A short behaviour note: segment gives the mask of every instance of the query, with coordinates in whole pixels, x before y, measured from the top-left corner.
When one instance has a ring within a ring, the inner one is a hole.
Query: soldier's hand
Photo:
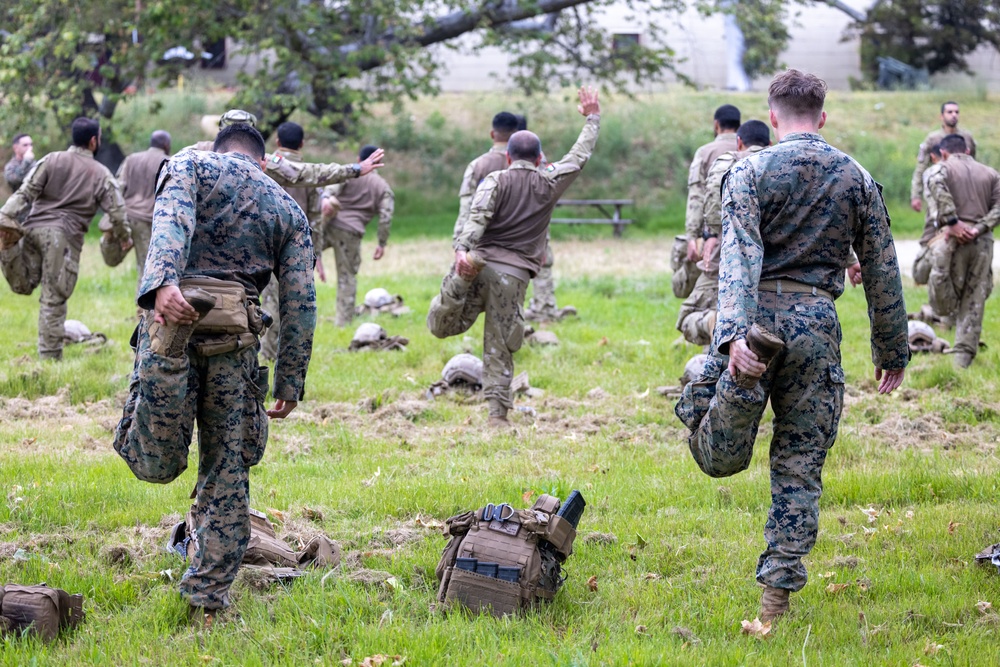
[[[274,409],[267,411],[268,417],[272,419],[282,419],[288,416],[297,406],[297,401],[286,401],[278,398],[275,403]]]
[[[710,261],[715,249],[719,242],[719,239],[716,235],[705,240],[701,254],[707,264]]]
[[[33,148],[29,148],[24,154],[22,159],[29,162],[33,160],[34,158]]]
[[[862,281],[861,267],[859,262],[847,267],[847,276],[852,287],[857,287]]]
[[[959,220],[957,223],[949,227],[949,236],[955,238],[959,244],[965,244],[975,239],[978,234],[978,230],[973,226]]]
[[[911,207],[914,211],[919,212],[922,210],[922,202],[919,197],[911,199]]]
[[[326,283],[327,279],[326,277],[325,268],[321,257],[318,253],[316,256],[315,269],[318,276],[321,282]]]
[[[373,259],[376,260],[380,260],[384,255],[384,246],[377,246],[374,252]]]
[[[579,104],[577,108],[580,114],[584,116],[588,116],[594,114],[600,114],[600,107],[597,89],[592,86],[582,86],[578,92]]]
[[[690,239],[687,243],[687,259],[692,262],[696,262],[700,260],[702,255],[698,248],[696,239]]]
[[[378,148],[365,160],[359,163],[361,168],[360,176],[371,172],[375,169],[383,167],[382,159],[384,158],[384,149]]]
[[[458,250],[455,255],[455,269],[457,274],[461,277],[467,280],[472,280],[476,278],[477,273],[471,262],[468,261],[465,251]]]
[[[900,386],[903,381],[905,373],[905,368],[897,370],[890,370],[884,371],[880,368],[875,368],[875,379],[879,382],[878,393],[883,394],[888,394]]]
[[[321,208],[321,212],[324,219],[328,219],[333,217],[335,213],[333,205],[329,198],[324,197],[322,201]]]
[[[161,324],[193,324],[198,318],[198,313],[183,296],[178,286],[174,285],[163,285],[156,290],[155,303],[155,321]]]
[[[757,355],[752,352],[747,345],[745,339],[740,338],[731,342],[729,346],[729,353],[730,357],[729,366],[729,371],[731,375],[736,376],[736,371],[754,377],[761,377],[767,369],[767,366],[759,361]]]

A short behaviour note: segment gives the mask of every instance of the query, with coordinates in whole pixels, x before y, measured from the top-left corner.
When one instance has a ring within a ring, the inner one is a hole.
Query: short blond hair
[[[797,118],[818,119],[823,110],[827,88],[827,84],[817,76],[794,69],[790,69],[774,77],[770,85],[768,101],[769,107],[779,114]]]

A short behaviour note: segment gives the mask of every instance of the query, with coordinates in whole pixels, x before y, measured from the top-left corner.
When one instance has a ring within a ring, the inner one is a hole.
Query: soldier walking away
[[[124,201],[135,250],[138,277],[141,281],[150,240],[155,194],[156,179],[160,166],[170,156],[171,138],[169,133],[163,130],[156,130],[151,134],[149,148],[144,151],[134,153],[125,158],[118,170],[117,177]]]
[[[686,386],[674,411],[690,430],[689,447],[701,470],[714,477],[729,476],[748,468],[761,418],[769,399],[774,413],[770,458],[772,503],[764,530],[766,547],[757,565],[757,581],[764,587],[760,620],[769,622],[789,609],[789,594],[802,589],[808,578],[802,559],[811,551],[817,538],[822,466],[835,439],[843,403],[844,379],[840,353],[841,330],[833,300],[841,295],[852,244],[858,255],[871,322],[871,344],[879,393],[889,393],[901,384],[909,358],[906,314],[897,259],[879,186],[855,160],[826,143],[817,131],[825,124],[825,82],[812,75],[791,69],[774,78],[769,89],[770,122],[780,143],[744,159],[735,165],[723,184],[719,311],[713,344],[716,350],[699,377]]]
[[[305,214],[310,225],[311,235],[318,272],[323,276],[321,260],[321,216],[320,205],[322,193],[321,189],[314,187],[287,187],[283,188],[295,201]],[[267,286],[261,294],[262,307],[272,316],[272,322],[261,339],[261,356],[270,362],[277,359],[280,325],[280,314],[277,281],[273,275]],[[274,154],[294,163],[303,163],[301,149],[304,143],[304,130],[298,123],[286,122],[277,127],[277,149]]]
[[[932,147],[941,142],[944,137],[954,134],[960,134],[965,140],[971,156],[976,157],[976,144],[970,133],[958,127],[960,111],[958,103],[953,101],[946,101],[941,106],[941,128],[930,132],[920,146],[918,151],[916,164],[911,181],[911,207],[918,212],[922,210],[921,196],[923,192],[923,173],[932,163],[930,156]]]
[[[35,163],[32,138],[26,134],[17,134],[12,141],[13,157],[4,167],[4,177],[12,191],[17,191],[20,187],[28,173]]]
[[[682,304],[678,314],[677,328],[689,343],[710,347],[715,327],[717,315],[719,256],[719,237],[721,233],[721,183],[735,163],[745,157],[771,145],[769,126],[758,120],[749,120],[742,124],[737,132],[737,151],[725,152],[714,161],[707,174],[702,226],[704,243],[700,265],[702,270],[690,294]]]
[[[114,437],[114,447],[138,479],[165,485],[186,470],[194,423],[198,424],[198,475],[189,522],[196,546],[194,556],[178,587],[197,621],[206,622],[230,603],[229,590],[250,540],[249,469],[262,459],[267,439],[268,418],[284,418],[295,408],[302,395],[315,326],[315,301],[312,247],[308,223],[296,202],[263,173],[264,141],[256,130],[243,123],[224,128],[215,140],[215,152],[182,151],[166,164],[157,185],[152,239],[137,302],[146,311],[136,333],[137,350],[125,408]],[[274,380],[275,409],[264,411],[266,373],[259,373],[257,336],[262,327],[257,296],[273,274],[277,277],[281,312],[280,346]]]
[[[703,257],[696,241],[703,236],[704,203],[707,190],[706,186],[708,171],[717,158],[724,153],[738,150],[736,133],[741,124],[740,110],[733,105],[727,104],[719,107],[714,114],[713,128],[716,139],[698,148],[689,167],[687,204],[685,220],[685,230],[688,244],[687,259],[691,262],[698,262]]]
[[[443,282],[440,294],[432,300],[427,320],[429,331],[438,338],[459,335],[473,326],[480,313],[485,313],[483,361],[484,365],[484,397],[488,400],[490,425],[508,425],[507,414],[512,406],[510,384],[513,377],[513,353],[520,349],[524,334],[522,308],[528,281],[536,275],[543,261],[551,213],[559,199],[581,172],[593,152],[600,126],[600,106],[596,89],[584,87],[578,91],[578,110],[587,120],[571,151],[560,160],[539,169],[542,157],[541,142],[535,134],[525,131],[512,134],[507,147],[508,169],[489,174],[478,187],[472,201],[469,217],[456,241],[455,262]]]
[[[124,251],[131,243],[124,206],[117,182],[107,168],[94,159],[94,153],[100,145],[101,131],[98,121],[81,117],[73,121],[71,128],[73,145],[67,150],[50,153],[39,160],[21,186],[0,209],[0,267],[12,290],[17,294],[28,295],[41,285],[38,339],[38,354],[43,359],[61,360],[68,300],[74,291],[79,271],[79,261],[86,233],[98,208],[107,214],[105,240],[118,244]],[[23,227],[18,221],[24,219]]]
[[[992,262],[994,247],[993,230],[1000,221],[1000,174],[995,170],[978,162],[969,154],[965,138],[956,133],[943,138],[940,145],[945,162],[939,178],[931,180],[930,187],[945,233],[945,242],[934,245],[929,287],[930,304],[936,313],[954,318],[956,324],[954,353],[954,364],[961,369],[970,366],[978,351],[985,305],[993,287]]]
[[[378,244],[372,258],[377,261],[383,257],[390,232],[394,207],[394,193],[386,181],[378,173],[368,173],[363,177],[325,188],[324,197],[329,198],[330,204],[324,198],[324,248],[333,246],[337,277],[337,300],[336,325],[342,327],[350,323],[355,314],[357,276],[361,262],[361,242],[367,225],[377,216],[378,220],[377,238]],[[378,150],[375,146],[368,145],[360,148],[359,159],[362,163]],[[333,202],[338,202],[339,209],[334,216]]]
[[[488,174],[506,169],[508,164],[506,156],[507,143],[511,135],[519,129],[520,122],[517,115],[504,111],[496,114],[493,118],[490,134],[493,144],[489,151],[470,162],[464,173],[459,192],[460,207],[453,234],[453,243],[456,243],[468,219],[474,193]]]
[[[920,248],[914,262],[913,271],[914,282],[918,285],[928,285],[929,297],[932,290],[929,284],[933,261],[933,248],[938,244],[946,241],[946,231],[941,223],[940,210],[936,199],[932,192],[936,182],[943,177],[944,164],[939,143],[929,148],[928,154],[931,165],[923,173],[923,199],[925,203],[925,226],[919,242]],[[954,324],[953,318],[936,313],[929,303],[909,315],[910,319],[923,321],[928,324],[938,324],[950,329]]]

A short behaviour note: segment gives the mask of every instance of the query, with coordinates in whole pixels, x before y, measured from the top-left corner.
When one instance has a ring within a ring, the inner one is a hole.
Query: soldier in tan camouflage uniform
[[[150,136],[150,146],[147,150],[129,155],[119,167],[117,177],[124,201],[135,250],[138,276],[141,281],[150,239],[155,194],[156,178],[161,164],[169,157],[171,144],[170,134],[163,130],[156,130]]]
[[[32,138],[26,134],[17,134],[12,141],[13,158],[4,166],[4,177],[12,191],[17,191],[35,163]]]
[[[17,192],[0,209],[0,267],[12,290],[17,294],[28,295],[41,285],[38,340],[38,354],[43,359],[61,359],[68,300],[75,289],[85,235],[98,208],[104,210],[110,222],[105,235],[124,247],[131,243],[123,202],[117,183],[111,173],[92,157],[100,144],[100,124],[92,119],[78,118],[72,124],[73,145],[67,150],[51,153],[39,160]],[[27,215],[24,226],[17,222]]]
[[[941,224],[940,208],[938,203],[939,197],[935,197],[932,192],[936,187],[940,189],[940,182],[944,177],[944,165],[939,143],[927,150],[931,164],[923,173],[923,197],[925,204],[925,226],[919,242],[920,248],[914,262],[913,271],[914,282],[918,285],[928,285],[928,304],[923,305],[919,310],[909,315],[910,319],[951,328],[954,324],[954,317],[936,312],[930,303],[935,301],[932,295],[934,288],[928,284],[933,265],[934,247],[947,240],[947,235]],[[954,208],[952,203],[949,208]]]
[[[386,181],[378,173],[370,173],[362,177],[337,185],[326,187],[324,197],[328,196],[338,202],[339,211],[334,214],[332,204],[324,210],[324,247],[333,247],[337,274],[337,310],[335,322],[337,326],[346,326],[354,318],[357,287],[357,275],[361,262],[361,243],[367,224],[377,216],[379,221],[377,232],[378,244],[373,256],[376,261],[382,259],[389,236],[394,208],[394,193]],[[363,162],[379,148],[372,146],[363,146],[359,154],[359,160]]]
[[[974,158],[976,154],[976,145],[971,133],[958,128],[960,112],[958,102],[948,101],[941,105],[941,129],[930,132],[920,146],[918,152],[916,166],[911,181],[911,207],[918,212],[922,210],[921,197],[923,193],[923,173],[931,164],[930,153],[933,146],[940,143],[943,138],[952,134],[958,134],[963,136],[969,149],[969,154]]]
[[[320,203],[323,190],[313,187],[284,187],[283,189],[293,198],[305,214],[312,230],[311,236],[318,269],[322,277],[321,252],[321,237],[322,229]],[[262,306],[272,317],[273,322],[261,339],[261,356],[270,362],[276,360],[278,353],[278,334],[280,330],[280,313],[277,280],[273,276],[261,295]],[[304,142],[304,129],[296,123],[287,122],[277,127],[277,149],[274,154],[294,163],[303,163],[301,151]]]
[[[460,210],[454,226],[453,237],[453,244],[456,243],[469,217],[473,195],[478,187],[489,173],[506,169],[508,164],[506,157],[507,143],[511,135],[518,130],[519,124],[517,116],[508,112],[498,112],[493,119],[490,134],[493,144],[490,150],[469,163],[464,173],[459,192]]]
[[[901,384],[909,358],[906,315],[900,276],[887,214],[878,185],[856,161],[827,144],[817,132],[825,123],[825,82],[812,75],[792,69],[774,78],[769,91],[770,120],[780,143],[740,161],[727,176],[723,188],[719,312],[712,356],[700,376],[686,386],[675,412],[690,430],[689,448],[702,470],[715,478],[736,474],[749,466],[760,421],[769,400],[774,413],[770,460],[772,502],[764,532],[767,545],[757,564],[757,581],[764,586],[760,620],[767,622],[788,611],[790,592],[801,590],[808,578],[802,559],[811,551],[817,537],[822,466],[835,439],[843,403],[844,379],[840,353],[841,332],[833,299],[841,295],[852,243],[858,255],[870,314],[872,351],[879,393],[889,393]],[[781,339],[768,366],[757,353],[760,327]]]
[[[180,583],[180,592],[192,606],[192,616],[200,622],[210,621],[215,611],[230,604],[229,592],[250,539],[249,468],[261,461],[267,440],[268,418],[285,418],[301,400],[316,322],[312,248],[309,225],[297,203],[261,171],[265,142],[253,128],[241,124],[223,129],[214,143],[218,152],[181,151],[168,162],[158,182],[151,244],[137,302],[146,311],[138,331],[138,348],[124,412],[115,434],[114,447],[138,479],[164,485],[177,478],[187,466],[194,423],[198,425],[198,475],[190,521],[196,553]],[[281,315],[281,343],[273,382],[274,410],[264,410],[265,387],[260,379],[251,313],[256,307],[256,294],[266,286],[273,272],[278,278]],[[200,316],[221,309],[236,323],[242,313],[243,329],[231,335],[234,342],[250,337],[252,344],[219,349],[218,340],[198,332]],[[242,299],[231,301],[208,290],[208,283],[237,289]],[[199,277],[204,289],[196,289],[184,282]]]
[[[707,189],[706,182],[709,169],[718,157],[726,152],[737,151],[736,133],[740,125],[741,115],[738,108],[729,104],[719,106],[714,115],[714,126],[715,140],[700,147],[695,153],[689,168],[687,205],[685,220],[685,229],[688,246],[688,260],[694,263],[703,257],[696,241],[702,237],[704,214],[704,203]]]
[[[700,265],[702,270],[689,297],[682,303],[677,320],[677,328],[688,342],[697,345],[710,346],[715,327],[717,314],[719,253],[718,239],[721,234],[721,185],[724,178],[737,161],[770,145],[770,130],[766,124],[757,120],[749,120],[742,124],[737,133],[737,151],[722,153],[711,166],[706,177],[706,190],[703,209],[702,235],[705,240]]]
[[[940,178],[930,179],[931,193],[939,209],[939,216],[947,237],[945,241],[934,246],[929,291],[931,305],[937,313],[954,316],[956,321],[955,344],[953,349],[955,365],[962,368],[970,366],[978,351],[985,303],[992,290],[993,229],[1000,221],[1000,174],[995,170],[979,163],[967,153],[969,149],[961,135],[950,135],[941,141],[941,152],[945,160]]]
[[[485,313],[483,362],[484,366],[484,395],[488,401],[491,425],[507,425],[507,413],[512,406],[510,384],[513,377],[513,355],[521,346],[524,334],[523,305],[527,284],[542,264],[551,214],[560,197],[578,176],[592,154],[599,133],[600,109],[597,92],[590,88],[580,88],[578,111],[588,119],[575,145],[562,159],[541,169],[541,143],[536,135],[527,131],[515,133],[507,144],[508,169],[489,174],[476,190],[471,206],[470,216],[456,242],[455,263],[443,282],[440,294],[433,299],[427,320],[430,333],[440,338],[462,334],[474,325],[480,313]]]

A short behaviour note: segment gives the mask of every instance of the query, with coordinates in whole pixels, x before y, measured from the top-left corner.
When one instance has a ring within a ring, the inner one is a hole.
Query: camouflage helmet
[[[482,385],[483,363],[478,357],[471,354],[463,353],[454,356],[446,364],[442,372],[442,378],[450,384],[460,381],[475,385]]]
[[[246,124],[256,128],[257,119],[255,115],[246,111],[238,109],[232,109],[223,114],[219,120],[219,129],[236,124]]]
[[[701,353],[691,358],[685,365],[684,372],[680,379],[682,387],[697,379],[703,373],[707,363],[710,359],[709,355]]]
[[[383,288],[375,288],[366,292],[364,299],[364,305],[371,308],[379,308],[394,303],[395,299],[388,291]]]
[[[928,324],[921,321],[912,320],[908,322],[908,340],[910,344],[927,343],[933,343],[937,337],[932,327]]]
[[[384,339],[388,338],[388,334],[382,327],[375,323],[371,322],[367,322],[360,325],[357,329],[352,339],[352,343],[363,345],[372,344]]]

